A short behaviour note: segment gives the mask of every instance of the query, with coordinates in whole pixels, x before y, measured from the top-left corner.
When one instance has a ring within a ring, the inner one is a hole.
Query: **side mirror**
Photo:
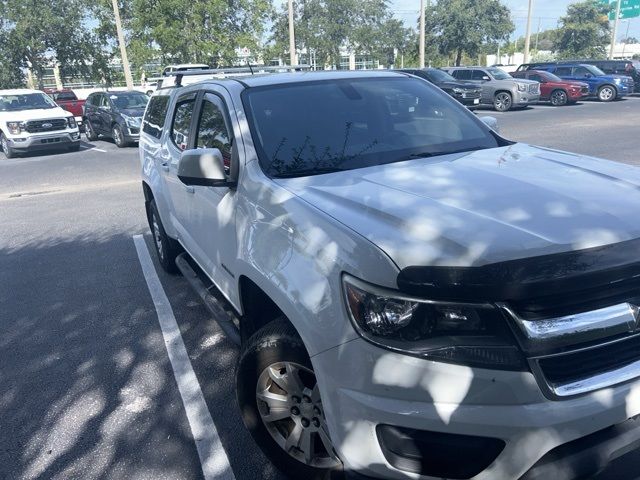
[[[482,80],[485,81],[490,81],[490,77],[485,75],[485,76],[482,77]]]
[[[217,187],[232,187],[236,184],[227,180],[223,156],[219,149],[215,148],[209,148],[207,149],[193,149],[183,151],[178,166],[178,177],[185,185]]]
[[[482,116],[484,117],[480,117],[480,120],[491,129],[497,133],[499,133],[499,127],[498,122],[496,118],[491,116]]]
[[[591,73],[587,73],[583,76],[585,76],[585,78],[592,78],[593,76]]]

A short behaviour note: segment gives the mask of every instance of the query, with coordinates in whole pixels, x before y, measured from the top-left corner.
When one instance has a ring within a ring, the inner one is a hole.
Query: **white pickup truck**
[[[311,72],[214,79],[157,90],[144,116],[139,148],[146,210],[160,264],[171,273],[180,270],[214,313],[222,328],[243,347],[237,370],[237,399],[247,428],[274,464],[294,479],[327,479],[336,473],[387,479],[549,479],[589,477],[615,458],[640,446],[640,221],[640,171],[635,167],[508,141],[441,90],[418,78],[394,72]],[[208,292],[213,283],[236,312],[239,322],[228,317]]]
[[[80,136],[79,129],[73,114],[61,108],[47,95],[41,91],[24,89],[0,90],[0,148],[7,158],[11,158],[18,154],[44,149],[61,148],[76,151],[80,149]]]

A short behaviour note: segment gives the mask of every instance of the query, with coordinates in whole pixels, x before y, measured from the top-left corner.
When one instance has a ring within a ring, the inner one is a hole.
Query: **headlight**
[[[343,284],[347,308],[355,328],[362,337],[379,346],[400,352],[439,361],[489,368],[509,370],[524,370],[526,366],[521,353],[503,315],[493,304],[457,304],[449,302],[437,302],[406,296],[399,292],[373,286],[345,274]]]
[[[465,91],[463,89],[459,88],[453,88],[453,92],[457,94],[461,94]]]
[[[522,92],[526,92],[527,90],[527,86],[526,84],[518,83],[517,85],[518,91]]]
[[[7,125],[9,133],[13,135],[17,135],[21,133],[24,129],[24,123],[22,122],[7,122]]]
[[[67,117],[67,120],[69,128],[73,128],[72,129],[77,127],[77,125],[76,121],[74,117]]]
[[[131,117],[126,115],[122,115],[128,127],[137,128],[139,127],[141,123],[141,119],[138,117]]]
[[[619,78],[614,78],[614,83],[619,84],[623,81]]]

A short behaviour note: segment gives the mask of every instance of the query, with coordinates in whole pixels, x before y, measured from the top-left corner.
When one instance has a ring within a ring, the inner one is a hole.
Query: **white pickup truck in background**
[[[0,147],[7,158],[11,158],[20,153],[25,153],[40,150],[57,148],[77,151],[80,147],[80,135],[77,123],[72,113],[61,108],[47,95],[41,91],[24,89],[0,90]]]

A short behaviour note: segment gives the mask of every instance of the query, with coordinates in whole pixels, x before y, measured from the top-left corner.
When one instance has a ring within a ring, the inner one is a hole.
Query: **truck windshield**
[[[73,101],[78,100],[74,92],[69,91],[67,92],[55,92],[51,94],[50,94],[56,102],[57,101]]]
[[[494,79],[499,80],[511,79],[514,78],[509,75],[509,74],[502,70],[498,68],[488,68],[487,71],[492,75]]]
[[[135,92],[117,93],[111,92],[109,97],[114,104],[117,109],[144,109],[149,101],[149,97],[147,95],[140,92]]]
[[[432,68],[434,69],[429,69],[425,72],[437,82],[456,82],[456,79],[448,73],[438,69]]]
[[[41,109],[47,109],[56,108],[57,106],[51,98],[43,93],[29,93],[27,94],[5,95],[0,95],[0,111],[15,111]]]
[[[398,162],[414,158],[436,156],[459,152],[498,147],[499,142],[486,126],[456,102],[424,81],[410,77],[316,80],[314,81],[249,88],[244,91],[243,100],[262,169],[270,176],[279,177],[304,176]]]

